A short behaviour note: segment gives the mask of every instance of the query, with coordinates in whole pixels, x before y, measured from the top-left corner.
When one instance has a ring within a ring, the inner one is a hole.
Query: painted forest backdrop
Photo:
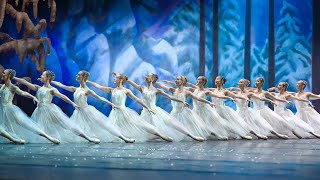
[[[69,1],[57,1],[57,15],[55,25],[51,28],[47,27],[47,33],[42,33],[40,37],[49,37],[51,41],[51,53],[46,60],[46,69],[56,72],[56,80],[68,85],[78,85],[75,79],[77,72],[82,69],[87,70],[91,73],[90,80],[94,81],[106,86],[114,86],[111,72],[114,71],[126,74],[131,79],[139,84],[144,84],[143,77],[150,72],[157,73],[160,80],[174,80],[177,75],[186,75],[189,81],[195,83],[199,67],[199,25],[200,13],[199,0],[137,0],[99,1],[71,0]],[[312,0],[275,0],[274,8],[275,12],[275,69],[276,83],[280,81],[287,81],[290,85],[289,90],[294,91],[297,80],[304,79],[309,83],[307,90],[311,90],[311,47],[312,25]],[[219,74],[227,78],[226,86],[236,86],[239,79],[243,78],[244,64],[244,41],[246,0],[220,0],[218,13],[219,21]],[[268,1],[252,0],[251,19],[251,81],[260,76],[264,77],[267,83],[268,61]],[[41,73],[36,71],[35,64],[27,57],[23,65],[19,66],[19,60],[13,51],[5,54],[0,54],[0,64],[6,68],[16,69],[18,77],[29,76],[34,83],[39,83],[37,79]],[[205,0],[205,50],[206,68],[205,73],[209,80],[208,86],[212,86],[212,42],[213,0]],[[9,16],[5,16],[4,22],[0,30],[8,34],[15,39],[21,39],[22,35],[16,31],[15,21]],[[91,98],[89,102],[103,112],[109,113],[110,107]],[[73,110],[71,106],[59,100],[53,100],[69,115]],[[159,105],[170,111],[169,100],[160,98]],[[27,11],[32,21],[36,23],[41,19],[32,17],[32,6],[28,6]],[[141,107],[128,99],[127,105],[139,111]],[[44,17],[48,16],[47,11],[39,11],[40,16]],[[111,97],[97,90],[98,94],[108,98]],[[71,93],[62,90],[60,91],[72,98]],[[32,103],[22,99],[22,103]],[[139,96],[138,91],[133,92]],[[265,88],[269,87],[266,82]]]

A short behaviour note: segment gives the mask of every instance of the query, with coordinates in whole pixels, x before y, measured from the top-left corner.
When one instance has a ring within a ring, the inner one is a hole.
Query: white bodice
[[[36,95],[40,103],[51,103],[53,98],[53,95],[51,93],[52,90],[56,90],[56,89],[52,87],[50,88],[44,87],[40,87],[37,92]]]
[[[112,103],[119,107],[125,107],[125,104],[127,96],[125,92],[125,90],[120,90],[116,88],[112,90],[112,95],[111,100],[112,98]]]
[[[312,108],[310,107],[308,102],[306,102],[295,100],[294,102],[296,107],[298,111],[301,110],[308,108]],[[298,96],[301,98],[308,99],[306,96]]]
[[[4,87],[5,86],[1,87],[0,92],[0,97],[1,105],[3,106],[12,105],[13,97],[14,99],[14,94],[10,91],[11,87],[12,86],[6,87],[8,88],[3,89]]]
[[[205,103],[197,100],[193,100],[193,108],[196,109],[203,107],[203,105],[207,104]],[[197,92],[196,96],[201,98],[206,99],[206,95],[204,91],[198,91],[198,94]]]
[[[265,106],[265,102],[255,98],[252,98],[253,104],[254,105],[254,109],[259,110],[264,108]],[[261,98],[266,97],[263,95],[265,94],[261,92],[260,94],[254,94],[260,97]]]
[[[286,102],[275,101],[275,102],[277,106],[274,107],[275,111],[280,112],[282,112],[286,110]],[[283,96],[278,96],[279,98],[284,99],[286,98]]]
[[[247,110],[249,108],[248,105],[248,101],[244,99],[237,99],[236,102],[237,110],[243,111],[241,110]]]
[[[78,105],[83,108],[88,106],[87,99],[87,95],[86,95],[89,90],[87,87],[85,88],[78,87],[74,93],[73,95],[74,99],[74,102]]]
[[[145,104],[151,108],[155,108],[156,106],[156,98],[157,94],[155,93],[157,93],[156,89],[149,90],[147,87],[144,87],[142,90],[142,100]]]
[[[171,102],[173,109],[174,112],[181,112],[184,107],[184,104],[179,102],[173,101],[171,101]],[[176,98],[181,100],[184,101],[186,100],[186,94],[185,92],[181,92],[183,93],[179,93],[178,95],[175,95]]]
[[[216,108],[221,107],[225,106],[224,105],[225,99],[213,97],[211,97],[212,101],[216,106]],[[217,95],[224,96],[224,92],[220,91],[217,93],[216,92]]]

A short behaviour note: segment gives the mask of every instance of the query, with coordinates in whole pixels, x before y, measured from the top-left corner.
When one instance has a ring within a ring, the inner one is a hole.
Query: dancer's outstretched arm
[[[54,96],[56,96],[61,99],[70,104],[73,105],[74,108],[79,109],[79,106],[72,101],[65,95],[61,94],[57,89],[53,89],[52,91],[51,89],[51,94]]]
[[[288,99],[292,99],[300,101],[307,102],[309,103],[310,101],[307,99],[297,97],[291,94],[287,94],[286,97]]]
[[[227,99],[234,100],[230,97],[226,96],[221,96],[216,94],[211,91],[207,91],[205,92],[207,96],[215,97],[216,98]]]
[[[281,102],[285,102],[289,104],[291,104],[291,102],[281,98],[276,97],[275,94],[267,92],[266,90],[265,92],[265,96],[277,101]]]
[[[67,86],[61,83],[56,81],[52,81],[51,84],[55,85],[61,88],[71,92],[75,92],[76,91],[76,87],[72,86]]]
[[[163,89],[173,94],[175,90],[176,89],[166,86],[165,85],[158,82],[156,82],[155,85],[157,85]]]
[[[226,92],[225,90],[225,95],[233,98],[243,99],[244,100],[248,100],[248,101],[250,100],[246,97],[240,96],[242,95],[237,95],[233,93],[232,92],[227,90]]]
[[[192,88],[196,89],[198,87],[194,84],[189,82],[186,83],[192,87]]]
[[[142,89],[143,87],[128,79],[127,82],[135,88],[141,92],[142,92]]]
[[[189,104],[184,101],[180,100],[181,99],[175,98],[175,97],[165,93],[165,92],[159,89],[156,89],[159,91],[156,93],[160,94],[169,99],[177,102],[183,103],[185,107],[186,106],[189,107]]]
[[[35,103],[39,103],[38,99],[34,96],[27,92],[23,91],[18,87],[17,86],[13,86],[11,90],[12,90],[16,93],[22,96],[32,99]]]
[[[24,79],[16,77],[14,77],[13,80],[17,81],[17,82],[26,86],[30,89],[34,91],[36,91],[41,87],[35,84],[33,84],[29,82]]]
[[[186,90],[194,92],[194,91],[197,87],[197,86],[189,82],[186,83],[192,87],[184,87],[185,90],[186,88]],[[164,80],[163,81],[164,83],[169,84],[176,87],[176,83],[172,81]]]
[[[88,95],[90,95],[95,98],[107,104],[112,106],[113,108],[116,107],[118,107],[106,99],[96,94],[94,91],[90,90],[88,92]]]
[[[111,93],[113,88],[102,86],[96,83],[91,81],[88,81],[86,82],[96,88],[108,93]]]
[[[276,105],[275,102],[270,99],[263,97],[258,96],[253,93],[249,93],[248,96],[248,97],[260,100],[260,101],[264,101],[269,103],[273,105]]]
[[[202,102],[209,104],[210,106],[214,106],[215,105],[211,102],[203,98],[199,97],[195,95],[191,92],[190,91],[186,91],[186,95],[191,97],[191,98],[199,101]]]
[[[137,97],[129,90],[126,90],[126,95],[130,97],[130,98],[138,103],[145,108],[150,112],[154,113],[156,112],[152,111],[153,110],[144,103]]]
[[[313,93],[309,92],[310,93],[306,93],[308,94],[306,95],[308,99],[312,100],[316,100],[320,99],[320,95],[317,95]]]

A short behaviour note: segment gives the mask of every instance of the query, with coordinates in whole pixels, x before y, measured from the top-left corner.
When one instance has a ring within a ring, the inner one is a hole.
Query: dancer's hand
[[[112,74],[116,76],[120,75],[120,73],[112,72]]]
[[[183,103],[185,107],[189,107],[190,106],[187,102],[183,102]]]
[[[291,105],[294,104],[290,101],[286,101],[287,104]]]
[[[210,105],[212,108],[215,108],[215,104],[211,102]]]
[[[74,103],[73,102],[73,107],[77,110],[81,109],[80,108],[80,106]]]
[[[37,105],[40,103],[38,99],[35,97],[33,99],[34,104],[38,104]]]
[[[112,109],[116,110],[119,109],[120,109],[120,107],[115,105],[112,105]]]
[[[270,87],[272,88],[268,88],[267,91],[270,91],[268,92],[276,90],[276,87]]]
[[[231,97],[228,97],[229,100],[235,103],[236,101],[237,100]]]
[[[151,113],[156,114],[151,108],[146,109]]]
[[[170,84],[170,81],[166,80],[163,80],[161,81],[167,84]]]
[[[275,106],[277,106],[277,105],[274,101],[270,100],[269,103]]]

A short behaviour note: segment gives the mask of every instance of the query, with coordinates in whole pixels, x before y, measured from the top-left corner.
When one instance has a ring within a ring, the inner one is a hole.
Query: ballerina
[[[248,105],[247,101],[241,99],[237,99],[236,103],[237,107],[237,111],[240,116],[249,124],[253,131],[254,131],[261,134],[266,135],[272,134],[280,138],[284,139],[288,139],[288,136],[284,135],[281,134],[275,131],[272,127],[259,113],[255,113],[254,109],[249,108]],[[276,104],[273,101],[264,97],[260,97],[251,92],[247,92],[247,90],[246,90],[250,83],[250,81],[246,79],[241,79],[238,84],[240,92],[238,90],[237,94],[241,96],[245,96],[253,100],[255,99],[258,100],[268,102],[272,104]]]
[[[257,132],[253,131],[241,116],[240,118],[237,113],[232,109],[229,107],[224,105],[224,100],[222,99],[212,97],[212,101],[215,102],[217,111],[220,115],[222,117],[228,120],[232,127],[236,130],[237,130],[237,135],[238,135],[243,139],[252,139],[252,137],[246,135],[250,133],[261,139],[266,139],[266,137],[257,133]],[[223,89],[223,85],[225,84],[226,80],[223,76],[217,76],[215,80],[215,85],[216,83],[217,88],[211,89],[215,94],[228,96],[233,98],[240,99],[245,101],[249,101],[248,97],[245,97],[237,95],[228,90]]]
[[[175,101],[171,101],[172,106],[173,108],[170,114],[172,115],[180,121],[189,131],[198,136],[204,137],[207,138],[211,136],[211,135],[215,136],[219,132],[212,132],[212,128],[211,130],[198,115],[198,114],[193,111],[187,107],[183,106],[184,105]],[[194,101],[200,101],[204,103],[208,104],[213,107],[213,103],[195,95],[191,92],[186,89],[185,86],[187,82],[187,78],[184,76],[178,76],[175,82],[176,89],[174,88],[168,87],[158,82],[156,83],[155,84],[169,92],[173,94],[173,96],[183,101],[185,101],[187,97],[191,97]]]
[[[59,98],[72,105],[74,108],[79,109],[79,106],[73,102],[66,96],[62,94],[55,88],[50,85],[51,81],[54,79],[55,75],[52,71],[44,71],[41,76],[40,81],[45,84],[41,87],[35,84],[30,83],[24,79],[18,78],[13,78],[18,82],[25,85],[30,89],[37,92],[37,96],[39,100],[38,106],[33,113],[31,117],[39,126],[57,137],[62,141],[67,142],[77,142],[81,140],[73,137],[76,135],[85,139],[90,142],[96,143],[100,143],[99,139],[89,137],[74,123],[70,119],[59,107],[52,103],[53,96],[57,96]]]
[[[86,81],[90,75],[89,72],[83,70],[78,72],[76,79],[80,83],[80,87],[76,88],[77,87],[63,85],[62,83],[56,81],[52,81],[52,85],[53,84],[68,91],[73,92],[74,98],[75,103],[81,107],[79,109],[75,109],[70,119],[75,122],[79,125],[81,129],[83,129],[85,133],[94,135],[100,139],[100,140],[111,141],[115,139],[114,137],[117,137],[128,143],[133,143],[135,139],[131,139],[124,136],[121,133],[117,128],[108,122],[109,120],[105,115],[92,106],[87,104],[87,96],[91,96],[105,103],[110,105],[114,108],[118,108],[115,105],[106,99],[97,95],[94,91],[90,90],[86,85]]]
[[[173,141],[173,139],[161,133],[152,125],[146,122],[140,117],[138,113],[131,109],[125,106],[125,102],[127,97],[128,96],[149,111],[149,112],[154,113],[152,109],[149,107],[133,94],[130,90],[123,87],[123,85],[128,79],[126,76],[114,73],[115,77],[114,82],[117,86],[117,88],[105,87],[91,81],[87,81],[87,83],[107,93],[111,93],[112,97],[112,103],[113,103],[120,108],[114,109],[110,112],[109,118],[113,124],[120,129],[121,133],[128,137],[135,138],[136,141],[142,142],[150,140],[157,138],[157,137],[169,142]]]
[[[313,127],[316,132],[320,132],[320,114],[313,108],[312,104],[308,103],[309,102],[297,101],[296,99],[295,103],[297,110],[296,116],[304,121],[312,127]],[[317,95],[310,92],[305,92],[304,89],[306,88],[307,84],[307,82],[303,80],[301,80],[297,82],[296,87],[298,91],[298,93],[295,93],[295,96],[301,98],[311,100],[315,100],[320,99],[320,95]]]
[[[38,127],[36,123],[31,119],[18,107],[12,104],[12,101],[16,93],[22,96],[32,99],[35,103],[39,103],[38,99],[27,92],[21,90],[16,86],[11,83],[12,79],[15,77],[16,71],[11,69],[6,69],[2,75],[2,79],[4,80],[5,84],[1,86],[0,93],[1,99],[2,117],[2,121],[3,119],[2,125],[5,130],[17,138],[12,139],[5,132],[4,135],[9,139],[15,142],[20,143],[24,143],[25,141],[20,139],[20,137],[32,141],[34,133],[45,138],[55,144],[60,144],[59,140],[54,138],[50,136]],[[29,133],[32,132],[33,134]]]
[[[229,135],[230,135],[230,132],[233,132],[232,128],[225,119],[224,119],[217,113],[215,108],[207,104],[200,101],[193,101],[193,111],[195,112],[199,115],[206,125],[214,135],[217,138],[221,140],[227,140]],[[197,80],[197,85],[194,85],[190,83],[186,83],[192,86],[190,87],[184,87],[188,90],[192,92],[197,96],[204,99],[208,96],[225,99],[227,99],[234,100],[231,98],[226,96],[222,96],[216,95],[209,90],[205,88],[207,81],[206,77],[202,76],[199,76]],[[174,82],[164,80],[163,82],[176,86]]]
[[[159,77],[155,74],[152,73],[145,76],[145,81],[148,87],[137,85],[134,81],[128,80],[127,82],[138,90],[142,93],[142,98],[143,102],[149,106],[156,114],[151,113],[144,108],[141,113],[141,117],[146,121],[151,124],[157,127],[161,131],[173,138],[173,140],[178,141],[182,140],[185,135],[197,141],[204,141],[204,138],[200,137],[194,135],[185,128],[182,123],[181,123],[176,119],[168,113],[156,105],[156,98],[158,94],[159,94],[173,101],[180,102],[185,106],[189,106],[187,103],[170,95],[159,89],[154,87],[153,84],[157,82],[158,78]]]
[[[313,128],[305,122],[293,114],[292,111],[286,108],[286,103],[277,101],[277,106],[275,106],[275,112],[290,123],[292,124],[294,130],[297,134],[299,136],[302,138],[304,136],[312,135],[318,138],[320,138],[320,134],[315,133]],[[274,95],[282,99],[288,100],[289,99],[293,99],[298,101],[302,101],[308,103],[309,103],[309,100],[298,97],[286,92],[287,89],[289,85],[285,82],[280,82],[278,85],[277,90],[278,88],[279,93],[271,93]]]

